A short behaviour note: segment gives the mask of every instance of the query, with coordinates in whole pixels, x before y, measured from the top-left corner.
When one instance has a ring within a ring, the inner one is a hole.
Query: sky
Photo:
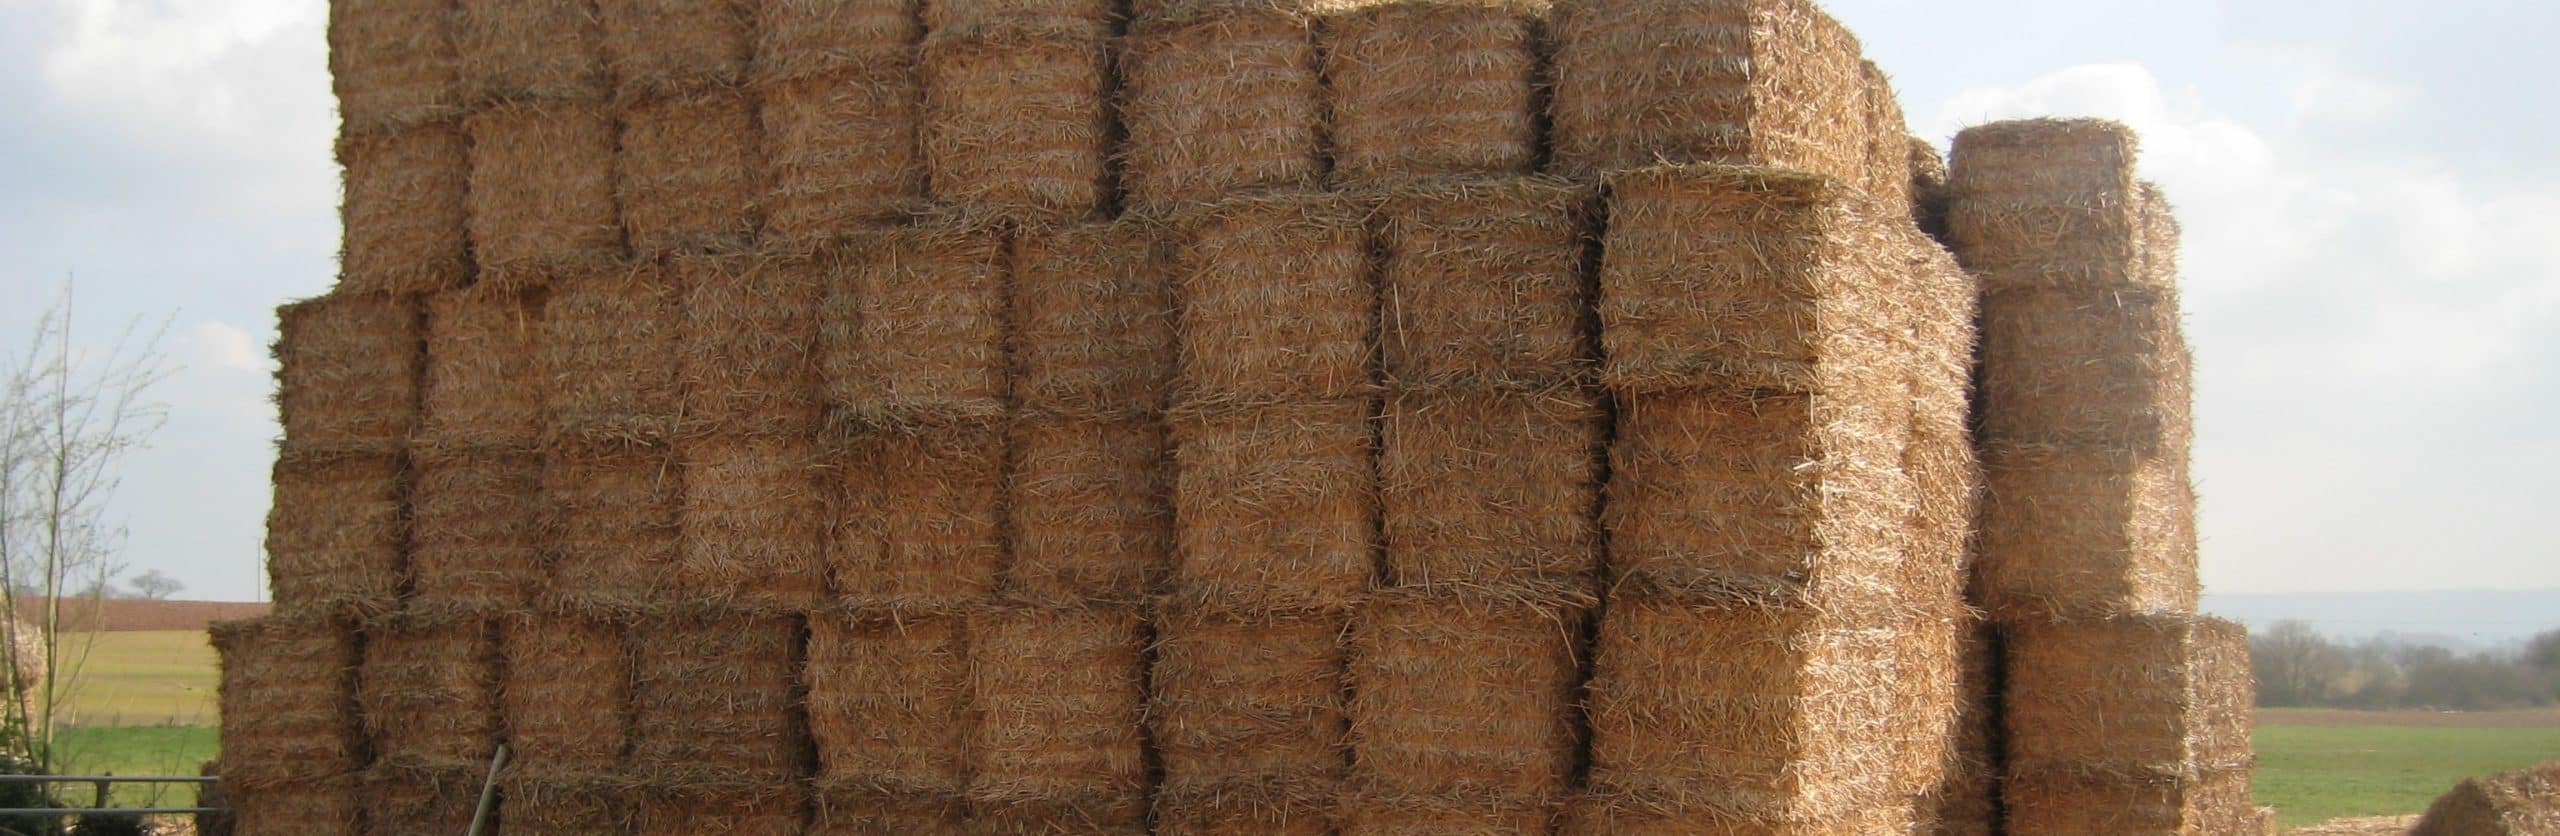
[[[2378,0],[1837,0],[1828,4],[1895,79],[1915,131],[1942,144],[1968,124],[2045,114],[2121,118],[2144,134],[2145,170],[2177,204],[2186,232],[2184,301],[2197,361],[2197,471],[2208,590],[2253,593],[2560,587],[2560,526],[2549,522],[2560,453],[2560,247],[2560,151],[2545,82],[2560,66],[2542,42],[2560,21],[2560,3],[2448,0],[2419,9]],[[20,350],[40,309],[74,283],[76,343],[100,351],[127,322],[169,322],[164,345],[179,368],[158,393],[171,409],[153,447],[130,460],[114,511],[130,532],[125,563],[182,580],[188,597],[244,600],[264,595],[260,549],[275,428],[269,358],[276,304],[328,289],[339,235],[331,107],[320,0],[0,0],[0,350]]]

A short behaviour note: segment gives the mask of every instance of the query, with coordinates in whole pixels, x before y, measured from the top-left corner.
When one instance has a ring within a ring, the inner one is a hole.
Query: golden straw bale
[[[346,133],[370,133],[450,118],[459,111],[457,55],[451,24],[455,0],[340,0],[328,6],[329,69]]]
[[[1399,385],[1446,385],[1540,389],[1576,377],[1586,368],[1588,299],[1583,267],[1592,193],[1588,188],[1544,178],[1507,178],[1484,180],[1441,180],[1388,191],[1376,215],[1383,255],[1380,340],[1386,379]]]
[[[1160,832],[1329,832],[1338,790],[1348,767],[1345,636],[1346,615],[1243,616],[1178,608],[1160,614],[1148,720],[1164,773],[1155,808]]]
[[[436,448],[419,450],[415,455],[416,481],[410,496],[412,520],[409,536],[410,607],[487,615],[521,609],[532,601],[542,582],[542,457],[529,451]]]
[[[1607,359],[1603,381],[1622,394],[1716,385],[1783,391],[1820,391],[1840,384],[1833,376],[1889,369],[1903,362],[1911,262],[1925,244],[1900,208],[1888,213],[1840,182],[1807,174],[1757,167],[1679,166],[1624,172],[1609,178],[1609,217],[1600,271],[1599,316]]]
[[[414,300],[370,294],[332,294],[291,303],[277,308],[279,338],[272,350],[279,364],[277,402],[285,439],[306,449],[353,450],[393,453],[404,447],[417,421],[419,376],[423,360],[422,321]]]
[[[615,168],[622,221],[631,249],[644,254],[687,249],[737,249],[753,241],[765,187],[756,102],[740,88],[721,87],[684,95],[648,97],[632,102],[622,110],[620,142]]]
[[[598,770],[614,767],[625,752],[629,722],[632,668],[622,626],[581,617],[517,613],[502,622],[504,664],[500,708],[511,752],[511,763],[524,768]]]
[[[1909,339],[1918,357],[1905,366],[1910,413],[1908,442],[1900,463],[1918,493],[1906,543],[1913,566],[1949,568],[1940,580],[1950,584],[1964,584],[1973,563],[1974,529],[1984,480],[1973,440],[1972,410],[1976,293],[1972,279],[1945,252],[1923,245],[1925,258],[1908,295],[1913,315]]]
[[[541,388],[553,437],[598,442],[660,442],[675,432],[681,397],[676,364],[669,362],[682,344],[680,292],[669,264],[655,260],[636,262],[596,274],[555,282],[547,294],[542,315],[541,366],[548,376]]]
[[[1899,692],[1906,677],[1955,664],[1908,648],[1904,623],[1850,618],[1818,609],[1792,606],[1708,606],[1636,595],[1619,595],[1610,602],[1600,629],[1589,699],[1591,793],[1575,816],[1595,824],[1591,832],[1878,832],[1817,826],[1874,809],[1908,821],[1915,800],[1906,770],[1912,751],[1894,744],[1918,729],[1943,729],[1953,701],[1927,706]],[[1687,830],[1667,825],[1678,820],[1693,822]]]
[[[1981,305],[1981,437],[1996,443],[2088,445],[2178,455],[2192,436],[2192,364],[2179,321],[2178,297],[2174,289],[2128,286],[2108,288],[2005,287],[1984,295]]]
[[[1915,224],[1934,239],[1943,242],[1948,241],[1947,215],[1951,198],[1947,162],[1932,142],[1916,136],[1907,138],[1909,165],[1912,176],[1911,187]]]
[[[856,68],[830,74],[769,82],[759,88],[765,157],[772,189],[766,200],[765,240],[778,243],[808,246],[866,226],[898,220],[914,211],[923,198],[926,178],[918,141],[922,90],[902,61],[888,66]]]
[[[817,361],[825,267],[813,257],[749,253],[730,255],[683,255],[672,261],[683,294],[678,365],[688,431],[715,431],[740,435],[807,437],[819,427],[822,380]]]
[[[918,0],[758,0],[755,11],[756,22],[753,73],[758,80],[776,82],[847,72],[882,71],[904,67],[912,61],[914,47],[922,38],[922,17]]]
[[[561,442],[545,448],[542,466],[542,513],[547,578],[544,608],[602,617],[640,612],[671,596],[670,572],[675,568],[680,537],[679,506],[683,485],[677,461],[667,446]]]
[[[2128,774],[2063,770],[2023,773],[2012,772],[2003,783],[2004,833],[2097,833],[2155,836],[2196,833],[2239,834],[2255,832],[2257,824],[2250,788],[2250,773],[2245,769],[2222,769],[2198,773],[2146,772]]]
[[[1321,16],[1319,40],[1329,97],[1335,180],[1356,183],[1420,176],[1526,174],[1536,164],[1539,147],[1536,88],[1539,83],[1539,32],[1543,3],[1436,1],[1359,5]]]
[[[357,701],[376,761],[487,762],[500,733],[497,702],[499,651],[494,623],[440,616],[401,615],[374,621],[366,625]]]
[[[405,567],[403,552],[407,537],[405,461],[396,454],[330,453],[287,445],[280,450],[273,470],[274,498],[267,517],[268,572],[276,610],[288,614],[362,614],[386,611],[396,602]]]
[[[821,365],[829,398],[839,420],[857,427],[896,427],[912,422],[1001,416],[1007,399],[1005,238],[997,229],[964,223],[938,223],[887,231],[858,240],[846,261],[830,269],[821,314]]]
[[[2468,836],[2472,834],[2491,834],[2495,836],[2560,833],[2560,763],[2550,763],[2493,777],[2468,778],[2431,804],[2412,832],[2413,836]]]
[[[393,132],[344,135],[337,144],[336,154],[345,169],[341,217],[345,235],[338,288],[347,293],[425,293],[461,286],[472,278],[472,266],[467,246],[467,187],[469,172],[469,144],[456,122],[435,122]]]
[[[1023,408],[1059,414],[1130,416],[1155,412],[1166,406],[1175,368],[1171,264],[1160,226],[1135,215],[1116,222],[1023,228],[1015,234],[1010,267],[1014,294],[1012,334],[1014,393]]]
[[[1887,421],[1905,417],[1908,408],[1884,410],[1898,387],[1826,395],[1697,393],[1640,398],[1621,406],[1601,521],[1608,533],[1609,560],[1616,582],[1736,604],[1804,603],[1846,610],[1945,614],[1957,605],[1956,563],[1909,561],[1908,529],[1917,500],[1915,487],[1901,465],[1905,431]]]
[[[1201,208],[1181,221],[1182,250],[1176,280],[1181,387],[1192,402],[1255,402],[1346,397],[1372,391],[1372,335],[1376,327],[1377,295],[1367,263],[1367,242],[1358,208],[1347,198],[1325,193],[1287,193],[1236,199]]]
[[[815,791],[816,807],[807,832],[810,836],[874,836],[878,834],[940,834],[974,832],[967,827],[978,823],[969,821],[969,806],[965,797],[957,791],[930,792],[914,789],[887,791],[870,788],[861,781],[839,782],[821,778]],[[1068,828],[1072,832],[1109,832],[1100,830]]]
[[[2146,612],[2192,612],[2200,595],[2194,492],[2181,457],[2097,448],[2038,446],[1991,446],[1982,451],[1985,478],[1974,581],[1977,600],[2003,617],[2090,616]]]
[[[427,296],[426,359],[422,388],[421,441],[432,444],[520,450],[529,448],[545,434],[548,422],[543,407],[544,372],[542,358],[544,296],[538,290],[530,294],[504,286],[474,287]]]
[[[1107,36],[1119,13],[1113,0],[924,0],[922,19],[926,29],[936,32],[984,26],[1026,26],[1055,29],[1091,39]]]
[[[1004,494],[1006,442],[1001,425],[971,423],[923,432],[879,432],[855,440],[840,467],[842,506],[834,517],[833,546],[826,556],[839,602],[856,609],[904,615],[950,612],[990,600],[1007,553],[1001,506]]]
[[[727,836],[803,836],[809,806],[804,788],[798,783],[777,784],[741,778],[709,783],[680,782],[644,788],[634,815],[636,836],[692,836],[715,833]]]
[[[1809,0],[1659,0],[1637,3],[1567,0],[1554,6],[1553,171],[1581,176],[1663,162],[1765,165],[1808,172],[1852,183],[1866,182],[1870,131],[1860,47],[1854,36]]]
[[[676,449],[681,458],[683,498],[679,507],[680,545],[671,585],[678,600],[760,610],[797,611],[816,604],[825,592],[825,487],[815,441],[790,437],[708,436],[683,440]]]
[[[550,0],[460,0],[454,23],[460,63],[460,78],[467,98],[477,100],[600,99],[611,92],[611,79],[604,62],[602,27],[597,3]]]
[[[1501,798],[1465,798],[1453,800],[1435,796],[1389,796],[1355,791],[1341,802],[1342,831],[1383,836],[1474,836],[1478,834],[1542,834],[1556,832],[1558,809],[1552,805],[1529,804]]]
[[[802,779],[809,746],[799,675],[804,654],[802,625],[796,618],[725,613],[713,618],[668,617],[643,619],[630,627],[632,740],[630,761],[638,774],[667,777],[680,786],[689,775],[744,774],[769,783]]]
[[[1369,401],[1356,399],[1256,407],[1247,410],[1181,413],[1170,420],[1177,469],[1174,500],[1177,550],[1171,581],[1176,594],[1198,606],[1251,612],[1269,610],[1337,610],[1352,603],[1369,588],[1375,568],[1374,543],[1379,512]]]
[[[599,4],[607,65],[613,72],[619,93],[626,97],[678,94],[743,82],[753,48],[753,3],[749,0],[605,0]]]
[[[971,211],[1030,219],[1083,219],[1105,208],[1109,197],[1106,32],[1087,24],[993,21],[935,28],[922,47],[920,71],[924,97],[923,148],[933,199]]]
[[[2031,620],[2004,625],[2005,680],[2002,688],[2007,765],[2012,775],[2061,771],[2171,772],[2242,767],[2250,763],[2250,707],[2253,695],[2245,629],[2228,621],[2182,614],[2157,614],[2071,622]]]
[[[1608,423],[1595,394],[1559,389],[1549,393],[1497,393],[1415,392],[1388,398],[1378,461],[1386,552],[1386,581],[1394,586],[1506,589],[1546,584],[1590,586],[1601,554],[1595,511],[1599,506],[1600,466]]]
[[[1144,7],[1136,11],[1129,43],[1119,58],[1119,75],[1125,90],[1120,109],[1127,136],[1122,148],[1123,185],[1129,205],[1142,211],[1159,212],[1211,201],[1239,191],[1315,186],[1323,172],[1323,104],[1311,22],[1300,13],[1239,5],[1216,14],[1151,16]]]
[[[1103,419],[1026,415],[1012,423],[1007,505],[1012,531],[1011,553],[1001,578],[1002,592],[1015,601],[1062,605],[1082,601],[1136,602],[1153,593],[1171,568],[1173,551],[1172,469],[1165,466],[1171,451],[1167,429],[1161,422],[1147,419]]]
[[[1995,123],[1968,129],[1957,136],[1952,152],[1947,223],[1952,248],[1991,290],[2024,286],[2116,287],[2145,283],[2142,254],[2145,238],[2142,197],[2134,172],[2138,157],[2138,139],[2128,127],[2103,120],[2029,120]]]
[[[456,760],[410,761],[376,764],[361,775],[360,799],[366,836],[448,836],[470,830],[486,778],[486,758],[478,762]]]
[[[1685,811],[1639,799],[1583,797],[1567,808],[1559,832],[1573,836],[1770,836],[1835,836],[1839,834],[1894,834],[1919,832],[1920,821],[1910,804],[1895,803],[1840,810],[1819,819],[1771,820],[1712,811]]]
[[[973,826],[990,832],[1037,833],[1063,827],[1144,832],[1149,784],[1141,734],[1145,695],[1143,618],[1135,608],[986,609],[970,618],[968,641],[972,665],[971,702],[977,725],[968,744]]]
[[[1853,180],[1870,195],[1890,208],[1910,208],[1916,198],[1912,190],[1915,182],[1914,159],[1909,146],[1909,124],[1889,78],[1874,61],[1861,61],[1862,97],[1865,107],[1865,153],[1864,176]]]
[[[261,787],[244,786],[230,781],[227,773],[221,790],[228,799],[227,809],[232,819],[232,833],[250,836],[289,834],[296,836],[358,836],[362,805],[354,775],[348,774]]]
[[[809,721],[817,749],[823,785],[864,792],[875,802],[882,795],[915,799],[962,799],[968,776],[967,746],[971,731],[969,696],[971,663],[966,619],[953,617],[888,620],[856,619],[837,612],[811,616],[807,673]]]
[[[472,143],[468,196],[470,240],[482,284],[535,285],[557,273],[585,273],[606,268],[621,257],[622,237],[614,193],[615,115],[605,104],[574,100],[501,104],[473,112],[462,124]]]
[[[330,618],[273,617],[215,623],[210,630],[211,642],[220,659],[220,735],[225,754],[221,765],[222,779],[231,789],[246,791],[279,788],[325,780],[355,770],[364,748],[354,704],[359,645],[353,626]],[[279,811],[303,803],[284,793],[276,796]],[[244,814],[252,804],[245,794],[242,803]]]
[[[1928,791],[1922,802],[1923,822],[1930,826],[1926,832],[1946,836],[1985,836],[1998,832],[2002,747],[2000,736],[1999,669],[2001,651],[1997,630],[1980,619],[1960,619],[1955,659],[1957,691],[1952,738],[1947,745],[1939,783]]]
[[[499,776],[502,805],[499,817],[507,833],[525,836],[622,836],[633,831],[633,792],[616,773],[587,770],[538,767],[512,762]]]
[[[1582,669],[1579,656],[1584,633],[1584,606],[1569,600],[1536,602],[1398,591],[1373,600],[1354,620],[1350,654],[1350,726],[1355,794],[1375,801],[1421,802],[1460,821],[1495,823],[1549,810],[1569,787],[1579,747],[1574,708]],[[1411,823],[1393,829],[1417,833]]]

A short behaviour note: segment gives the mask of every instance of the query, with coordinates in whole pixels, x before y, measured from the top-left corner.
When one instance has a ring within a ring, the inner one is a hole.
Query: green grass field
[[[2560,712],[2547,710],[2470,714],[2262,710],[2254,739],[2259,760],[2255,784],[2258,803],[2276,808],[2284,827],[2298,827],[2338,817],[2416,814],[2462,778],[2509,771],[2560,758]]]
[[[99,633],[68,692],[58,718],[59,725],[84,727],[177,726],[211,726],[219,718],[216,699],[217,661],[204,631],[139,631]],[[65,642],[65,656],[77,653],[77,642]]]

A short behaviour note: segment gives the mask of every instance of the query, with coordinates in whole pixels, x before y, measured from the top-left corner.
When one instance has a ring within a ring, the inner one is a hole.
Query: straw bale
[[[924,0],[921,18],[927,30],[937,32],[986,26],[1034,27],[1052,29],[1084,38],[1099,38],[1109,35],[1120,14],[1114,0]]]
[[[844,783],[821,779],[815,793],[816,807],[807,833],[811,836],[874,836],[878,834],[937,834],[970,832],[969,804],[961,792],[928,792],[919,790],[883,791],[866,787],[859,782]],[[1090,831],[1062,827],[1063,832],[1109,832],[1096,828]]]
[[[2046,772],[2086,771],[2187,773],[2243,767],[2250,763],[2250,709],[2253,695],[2245,629],[2228,621],[2183,614],[2158,614],[2072,622],[2029,620],[2005,625],[2004,721],[2006,762],[2012,778]]]
[[[923,200],[926,177],[918,142],[921,101],[919,84],[902,59],[894,63],[768,83],[759,87],[765,156],[772,189],[764,201],[766,241],[808,246],[856,229],[904,218]]]
[[[1819,827],[1863,811],[1881,811],[1907,821],[1913,813],[1904,742],[1920,729],[1940,729],[1953,704],[1925,705],[1902,692],[1906,678],[1954,668],[1954,658],[1931,658],[1909,643],[1906,623],[1855,619],[1813,608],[1705,606],[1623,593],[1611,601],[1601,624],[1589,697],[1591,796],[1576,815],[1601,832],[1877,832]],[[1686,831],[1668,822],[1693,821]],[[1726,829],[1697,829],[1710,822]]]
[[[1932,246],[1923,246],[1925,258],[1908,296],[1913,312],[1910,340],[1916,356],[1905,368],[1911,414],[1908,441],[1900,465],[1918,492],[1906,542],[1913,565],[1949,569],[1939,580],[1955,585],[1967,581],[1974,561],[1974,527],[1984,480],[1974,443],[1972,409],[1976,294],[1972,278],[1955,265],[1952,257]]]
[[[953,617],[878,620],[828,613],[811,616],[807,674],[809,721],[817,749],[822,784],[870,799],[854,808],[870,807],[885,797],[915,801],[964,799],[968,777],[968,741],[975,723],[970,710],[971,659],[966,619]],[[922,811],[902,810],[899,815],[915,815]]]
[[[1344,832],[1385,836],[1480,836],[1484,834],[1543,834],[1556,832],[1558,808],[1552,805],[1530,805],[1497,798],[1467,798],[1454,801],[1434,796],[1394,796],[1355,792],[1342,800],[1341,827]]]
[[[1910,186],[1916,226],[1937,241],[1948,242],[1947,215],[1951,198],[1947,162],[1934,144],[1927,140],[1914,136],[1907,139],[1909,163],[1912,179]]]
[[[599,770],[616,765],[626,750],[632,671],[622,626],[581,617],[518,613],[502,622],[504,663],[500,707],[514,764],[533,769]]]
[[[1956,606],[1956,563],[1910,561],[1909,524],[1917,506],[1916,487],[1902,469],[1904,431],[1890,422],[1907,414],[1907,405],[1891,403],[1899,388],[1829,395],[1696,393],[1640,398],[1620,407],[1601,522],[1608,534],[1609,562],[1617,582],[1727,603],[1804,603],[1857,610],[1944,614]]]
[[[574,100],[498,104],[466,116],[462,125],[471,142],[471,166],[468,189],[469,233],[482,284],[534,285],[559,272],[584,273],[608,267],[622,254],[622,236],[617,213],[613,173],[617,131],[614,112],[604,104]]]
[[[1582,670],[1579,654],[1584,634],[1584,607],[1572,601],[1526,602],[1399,591],[1373,600],[1354,620],[1349,654],[1351,779],[1372,817],[1393,818],[1388,800],[1419,803],[1466,821],[1489,823],[1543,816],[1570,786],[1580,744],[1574,709]],[[1413,833],[1418,822],[1390,828]]]
[[[274,496],[267,518],[268,573],[277,611],[294,614],[363,614],[387,610],[396,602],[405,565],[402,549],[407,539],[403,458],[395,454],[338,454],[310,451],[289,444],[280,450],[273,470]]]
[[[410,608],[487,615],[523,609],[539,590],[542,579],[542,457],[531,452],[466,449],[421,449],[415,457],[416,481],[410,498],[413,517],[409,535]]]
[[[671,596],[667,577],[676,564],[680,536],[679,509],[683,483],[672,451],[664,445],[582,444],[562,442],[546,448],[542,466],[542,515],[547,581],[543,602],[547,609],[592,615],[616,615],[642,611]]]
[[[1920,822],[1911,805],[1896,803],[1838,811],[1823,818],[1785,821],[1734,816],[1715,811],[1697,812],[1680,810],[1641,800],[1585,796],[1566,808],[1559,832],[1573,836],[1747,836],[1840,836],[1844,834],[1897,834],[1919,832]]]
[[[1554,7],[1553,171],[1581,176],[1666,162],[1765,165],[1808,172],[1852,183],[1866,182],[1871,139],[1860,45],[1852,34],[1808,0],[1667,0],[1638,3],[1569,0]]]
[[[840,421],[854,425],[895,427],[918,421],[1002,416],[1008,395],[1005,332],[1007,302],[1004,235],[996,228],[950,222],[903,228],[859,239],[844,263],[829,270],[820,322],[820,360],[828,398]]]
[[[243,792],[242,812],[254,806],[252,791],[306,785],[347,773],[357,768],[364,746],[353,705],[360,646],[351,625],[331,619],[271,616],[252,620],[219,622],[210,627],[211,642],[220,659],[220,736],[223,749],[222,778],[230,788]],[[321,804],[325,799],[302,800],[288,793],[274,795],[279,813],[304,804]]]
[[[1541,583],[1589,586],[1599,565],[1600,545],[1596,512],[1607,419],[1595,394],[1559,389],[1550,393],[1473,394],[1448,392],[1406,393],[1388,398],[1381,434],[1380,473],[1387,582],[1395,586],[1501,590]]]
[[[548,421],[544,411],[543,322],[544,298],[540,290],[529,294],[504,286],[480,286],[434,294],[426,298],[426,359],[423,379],[420,438],[423,443],[519,450],[529,448],[546,433]]]
[[[454,0],[340,0],[330,5],[328,22],[329,68],[345,133],[370,133],[450,118],[459,111],[457,53],[451,28]]]
[[[1335,180],[1355,183],[1414,176],[1526,174],[1536,165],[1539,148],[1539,22],[1543,5],[1445,1],[1366,4],[1322,17],[1320,38],[1329,102]]]
[[[502,806],[499,816],[507,833],[517,836],[624,836],[633,830],[634,793],[616,773],[587,770],[533,767],[514,761],[499,775]]]
[[[1366,238],[1358,208],[1347,198],[1325,193],[1289,193],[1230,200],[1196,211],[1180,222],[1183,248],[1176,277],[1181,387],[1190,402],[1256,402],[1347,397],[1371,391],[1378,295],[1369,270]]]
[[[683,255],[672,260],[683,295],[678,365],[687,431],[716,431],[736,435],[806,437],[820,425],[822,379],[818,365],[821,300],[825,298],[825,266],[814,257],[748,253],[732,255]]]
[[[2013,770],[2003,784],[2004,829],[2007,833],[2095,833],[2144,835],[2249,833],[2257,828],[2247,769],[2222,769],[2198,773],[2164,772],[2113,773],[2062,770],[2021,773]]]
[[[2431,804],[2412,832],[2412,836],[2468,836],[2475,833],[2497,836],[2560,833],[2560,763],[2551,763],[2498,776],[2467,778]]]
[[[366,624],[364,654],[358,673],[357,702],[376,762],[414,761],[486,763],[500,734],[497,700],[500,660],[496,626],[490,622],[421,616],[395,616]]]
[[[630,628],[632,716],[631,762],[637,773],[668,779],[674,785],[712,782],[692,779],[731,773],[767,783],[795,781],[804,775],[809,746],[799,673],[805,656],[802,624],[795,618],[726,613],[713,618],[666,617],[640,620]]]
[[[370,294],[330,294],[278,307],[279,338],[273,349],[279,367],[277,401],[285,439],[306,449],[353,450],[387,453],[401,450],[416,424],[423,350],[421,316],[414,300]]]
[[[754,240],[765,186],[756,101],[741,88],[723,87],[682,95],[643,98],[623,108],[616,174],[622,221],[631,249],[644,254],[689,249],[738,249]]]
[[[626,97],[677,94],[743,82],[753,52],[754,4],[751,0],[609,0],[599,3],[607,64],[613,72],[619,93]]]
[[[1145,699],[1144,620],[1136,608],[1013,608],[984,610],[970,618],[968,641],[973,666],[970,698],[977,725],[968,743],[973,827],[986,832],[1039,833],[1058,827],[1144,832],[1149,781],[1140,732]]]
[[[1398,188],[1385,196],[1376,215],[1382,254],[1380,342],[1386,379],[1398,385],[1448,385],[1540,389],[1577,377],[1586,369],[1588,300],[1583,269],[1592,193],[1588,188],[1543,178],[1506,178],[1485,180],[1444,180]]]
[[[358,836],[362,805],[353,775],[341,775],[261,787],[249,787],[230,782],[228,774],[222,790],[228,797],[228,810],[232,818],[232,833],[255,836]]]
[[[1142,211],[1158,212],[1210,201],[1240,191],[1314,186],[1323,174],[1324,112],[1311,21],[1286,10],[1240,6],[1217,13],[1194,15],[1137,9],[1118,70],[1125,89],[1120,115],[1127,134],[1122,150],[1123,186],[1128,204]]]
[[[612,80],[604,61],[602,27],[597,3],[550,0],[459,0],[454,24],[460,64],[460,79],[466,98],[477,100],[600,99],[610,93]]]
[[[360,777],[360,799],[366,836],[448,836],[470,830],[487,775],[485,758],[480,762],[452,760],[418,761],[375,765]]]
[[[835,591],[841,604],[867,611],[903,614],[945,613],[990,601],[1007,554],[1002,505],[1005,489],[1006,437],[1000,424],[958,424],[928,433],[882,432],[858,439],[847,452],[837,472],[841,477],[841,507],[834,515],[833,545],[826,556]]]
[[[923,37],[923,14],[918,0],[761,0],[756,5],[753,74],[760,81],[786,81],[847,72],[859,73],[900,70],[912,61],[914,47]]]
[[[1916,197],[1912,189],[1915,181],[1914,160],[1909,144],[1909,125],[1890,80],[1882,69],[1872,61],[1861,61],[1862,95],[1866,119],[1864,176],[1855,180],[1870,195],[1889,207],[1911,208]]]
[[[722,783],[708,785],[684,783],[646,789],[634,814],[636,836],[692,836],[717,833],[727,836],[803,836],[809,805],[804,788],[797,784]]]
[[[1160,613],[1148,720],[1163,772],[1155,809],[1160,832],[1329,832],[1337,793],[1348,767],[1346,615],[1236,616],[1179,607]]]
[[[1352,603],[1369,588],[1376,564],[1374,551],[1379,511],[1369,400],[1336,400],[1212,412],[1185,412],[1170,418],[1177,470],[1174,495],[1176,550],[1172,584],[1176,594],[1200,606],[1243,610],[1337,610]]]
[[[1906,361],[1901,343],[1911,265],[1921,243],[1900,209],[1889,215],[1842,183],[1813,175],[1756,167],[1679,166],[1619,173],[1608,180],[1611,203],[1600,271],[1599,315],[1606,357],[1602,379],[1619,393],[1644,393],[1713,385],[1796,392],[1821,391],[1841,384],[1833,376],[1888,369]]]
[[[813,440],[787,437],[709,436],[684,440],[676,449],[681,459],[683,496],[678,515],[681,537],[672,585],[684,600],[757,610],[797,611],[817,603],[825,591],[825,486],[819,453]]]
[[[1940,780],[1923,801],[1923,818],[1929,833],[1945,836],[1986,836],[1998,832],[2002,746],[1999,689],[2001,650],[1997,631],[1985,621],[1967,621],[1962,626],[1956,655],[1958,692],[1953,721],[1954,733]]]
[[[1985,479],[1974,582],[1976,599],[2004,617],[2026,618],[2040,615],[2091,616],[2147,612],[2192,612],[2200,594],[2194,494],[2183,457],[2084,447],[1992,445],[1981,451]]]
[[[1172,468],[1164,466],[1172,452],[1166,426],[1152,419],[1086,419],[1028,415],[1013,422],[1006,502],[1013,533],[1011,555],[1000,579],[1002,591],[1012,600],[1051,604],[1087,601],[1136,602],[1155,591],[1171,568],[1173,552]]]
[[[1158,224],[1133,216],[1119,222],[1024,228],[1015,235],[1012,254],[1014,395],[1025,409],[1062,414],[1127,416],[1151,413],[1166,407],[1176,363],[1169,259]]]
[[[1106,106],[1109,83],[1106,44],[1109,32],[1089,23],[993,21],[935,28],[922,47],[920,68],[924,97],[923,147],[933,199],[972,211],[1031,219],[1083,219],[1103,210],[1110,198],[1108,160],[1111,125]]]
[[[598,442],[660,442],[674,434],[681,401],[678,371],[670,360],[681,344],[681,297],[671,268],[662,261],[640,261],[593,275],[554,282],[546,298],[541,318],[541,365],[548,377],[541,389],[553,437]]]
[[[2025,120],[1978,126],[1958,134],[1952,152],[1947,223],[1952,248],[1991,290],[2022,286],[2118,287],[2146,283],[2142,254],[2145,238],[2142,195],[2134,176],[2139,144],[2130,128],[2103,120]]]
[[[2192,364],[2180,325],[2177,293],[2167,288],[2127,286],[2107,288],[2005,288],[1986,293],[1981,303],[1982,438],[1997,443],[2086,445],[2177,454],[2192,436]]]
[[[469,145],[456,122],[435,122],[393,132],[348,135],[340,139],[335,153],[345,168],[341,215],[345,236],[338,287],[348,293],[425,293],[461,286],[471,279],[472,266],[467,246],[467,185],[469,174]]]

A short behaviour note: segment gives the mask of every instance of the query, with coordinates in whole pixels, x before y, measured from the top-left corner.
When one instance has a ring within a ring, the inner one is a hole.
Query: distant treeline
[[[2560,704],[2560,630],[2545,631],[2528,641],[2522,650],[2461,653],[2442,647],[2379,638],[2353,643],[2332,641],[2303,621],[2280,621],[2251,637],[2252,659],[2258,682],[2258,701],[2261,706],[2402,709],[2490,710]]]

